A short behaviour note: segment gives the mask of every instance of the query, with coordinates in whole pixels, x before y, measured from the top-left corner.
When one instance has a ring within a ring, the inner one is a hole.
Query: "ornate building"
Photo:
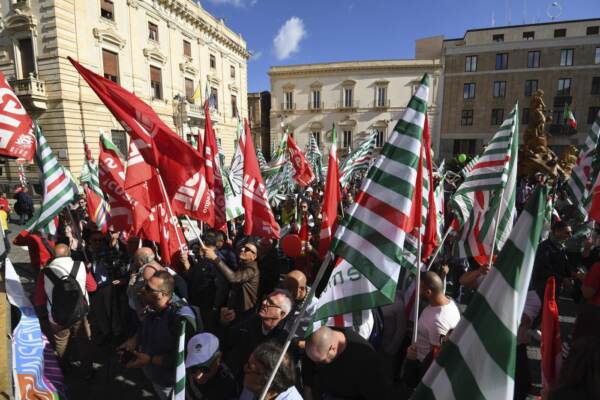
[[[228,158],[233,152],[238,113],[247,116],[247,62],[249,54],[242,36],[234,32],[192,0],[0,0],[0,68],[33,118],[37,119],[46,137],[62,163],[78,177],[84,156],[82,133],[96,155],[99,132],[110,133],[114,142],[126,153],[127,138],[121,126],[79,76],[66,57],[70,56],[97,72],[117,82],[145,101],[180,135],[188,140],[204,128],[204,114],[201,102],[209,91],[215,100],[215,109],[211,113],[217,135]],[[4,169],[0,181],[15,180],[14,169]],[[38,172],[36,167],[31,166],[27,169]]]

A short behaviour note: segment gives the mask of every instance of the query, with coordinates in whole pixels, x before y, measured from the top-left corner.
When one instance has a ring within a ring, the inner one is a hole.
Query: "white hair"
[[[277,304],[285,314],[284,318],[287,314],[288,316],[291,311],[293,306],[293,302],[291,293],[287,290],[283,289],[276,289],[270,293],[269,296],[270,297],[277,295],[283,295],[283,299],[281,300],[281,304]]]

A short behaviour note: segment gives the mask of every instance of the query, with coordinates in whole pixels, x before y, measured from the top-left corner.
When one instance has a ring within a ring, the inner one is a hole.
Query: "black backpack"
[[[43,269],[45,275],[51,280],[54,285],[52,292],[51,313],[54,322],[63,327],[70,327],[76,322],[82,319],[89,312],[89,306],[83,293],[82,289],[76,279],[81,262],[76,260],[70,273],[60,278],[49,268]]]

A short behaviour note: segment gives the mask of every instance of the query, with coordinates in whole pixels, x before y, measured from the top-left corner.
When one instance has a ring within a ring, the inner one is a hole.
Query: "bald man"
[[[306,354],[308,358],[303,372],[305,387],[314,398],[358,398],[367,400],[384,399],[390,398],[391,384],[384,370],[383,361],[368,341],[349,328],[341,330],[323,326],[313,333],[309,338],[306,345]]]
[[[155,260],[155,253],[151,248],[147,247],[141,247],[134,252],[132,263],[132,267],[134,271],[139,270],[143,265],[151,263]]]
[[[282,287],[290,292],[294,298],[295,304],[293,317],[289,318],[284,328],[288,332],[290,331],[294,323],[295,318],[299,313],[304,304],[307,299],[308,293],[311,289],[307,285],[307,279],[304,273],[299,270],[293,270],[286,274],[281,284]],[[314,295],[309,305],[299,324],[295,334],[298,347],[303,349],[305,345],[304,337],[308,326],[314,314],[318,300]]]
[[[460,320],[461,316],[458,308],[454,302],[444,294],[443,282],[438,274],[431,271],[421,273],[420,298],[430,304],[423,311],[419,317],[417,339],[416,346],[412,345],[410,351],[416,350],[416,357],[421,363],[429,353],[435,348],[440,346],[440,340],[446,336],[450,330],[454,329]]]
[[[58,300],[53,298],[55,286],[60,281],[64,280],[67,275],[74,277],[82,292],[86,306],[90,302],[88,292],[96,291],[96,283],[91,274],[87,272],[84,264],[78,261],[74,262],[70,255],[70,247],[64,244],[58,244],[55,248],[55,258],[43,271],[43,292],[40,296],[36,293],[36,305],[46,304],[50,326],[51,336],[61,367],[67,366],[64,356],[71,338],[78,339],[78,349],[76,353],[81,362],[81,372],[86,376],[92,372],[92,367],[90,355],[89,341],[86,334],[84,320],[87,313],[87,308],[83,307],[82,312],[77,312],[77,308],[72,304],[59,304]],[[66,316],[70,319],[76,318],[75,322],[66,323]]]

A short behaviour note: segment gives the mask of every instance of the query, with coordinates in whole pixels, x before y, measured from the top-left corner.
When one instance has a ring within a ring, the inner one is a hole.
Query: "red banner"
[[[33,122],[20,102],[13,90],[7,83],[4,76],[0,71],[0,155],[17,158],[22,158],[31,161],[35,153],[36,147],[36,143],[35,136],[33,132]]]

